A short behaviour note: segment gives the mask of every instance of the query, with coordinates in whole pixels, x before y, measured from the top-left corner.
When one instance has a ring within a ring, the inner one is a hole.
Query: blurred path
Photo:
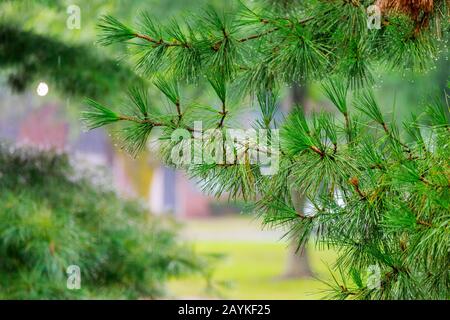
[[[225,217],[216,217],[197,219],[183,220],[184,227],[182,230],[182,234],[186,239],[194,241],[227,241],[250,242],[271,242],[269,243],[279,242],[283,235],[283,232],[262,227],[261,221],[248,216],[227,216]]]

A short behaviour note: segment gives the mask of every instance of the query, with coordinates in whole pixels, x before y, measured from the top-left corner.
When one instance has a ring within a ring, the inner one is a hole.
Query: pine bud
[[[381,12],[384,14],[391,12],[403,13],[407,15],[415,22],[416,26],[416,31],[420,31],[423,27],[424,28],[428,27],[429,18],[432,13],[434,9],[434,0],[377,0],[376,5],[380,7]]]
[[[352,177],[349,179],[349,183],[354,186],[357,187],[359,186],[359,181],[357,177]]]

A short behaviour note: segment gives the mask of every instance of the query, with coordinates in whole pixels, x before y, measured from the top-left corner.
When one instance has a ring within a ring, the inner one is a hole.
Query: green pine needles
[[[101,33],[99,43],[105,45],[127,42],[130,46],[130,54],[135,58],[137,71],[150,77],[156,72],[168,74],[177,79],[196,81],[204,74],[220,74],[228,80],[238,78],[247,82],[253,89],[269,82],[284,82],[291,83],[321,78],[325,75],[340,74],[353,88],[372,83],[371,67],[376,64],[422,70],[428,69],[443,46],[444,33],[448,28],[446,1],[436,1],[436,9],[427,28],[418,29],[413,21],[404,14],[392,12],[381,16],[379,29],[368,29],[367,9],[374,1],[313,1],[294,1],[280,12],[276,3],[263,3],[254,8],[238,2],[231,12],[219,13],[213,9],[208,9],[202,14],[194,14],[182,23],[175,21],[164,25],[157,22],[146,13],[141,14],[137,26],[130,27],[109,16],[103,17],[99,25]]]
[[[264,1],[259,6],[251,7],[239,3],[237,11],[221,14],[212,9],[181,24],[174,22],[164,26],[144,14],[139,28],[128,27],[111,17],[105,17],[100,24],[102,44],[128,42],[138,70],[153,78],[155,86],[166,96],[170,106],[163,111],[150,103],[143,89],[133,89],[129,93],[131,103],[115,111],[90,100],[90,109],[83,113],[84,121],[92,128],[119,122],[127,125],[118,131],[124,135],[124,146],[134,155],[144,148],[153,129],[161,127],[160,152],[166,163],[185,170],[203,184],[204,190],[218,196],[227,193],[231,199],[242,198],[252,204],[265,224],[286,229],[288,236],[298,240],[299,247],[311,238],[320,247],[332,247],[338,254],[328,297],[359,299],[449,299],[450,148],[450,121],[448,100],[432,101],[424,113],[414,115],[401,127],[386,119],[368,85],[372,80],[371,71],[374,65],[382,64],[398,68],[425,69],[443,47],[441,39],[446,35],[445,3],[437,0],[435,10],[420,27],[408,14],[400,12],[383,13],[380,29],[368,30],[366,8],[374,1]],[[341,116],[322,112],[306,117],[301,108],[295,108],[283,121],[278,118],[278,93],[282,85],[315,80],[322,81],[324,92]],[[200,105],[182,97],[180,88],[187,82],[209,85],[218,97],[215,106]],[[258,111],[251,130],[236,131],[235,109],[249,98]],[[315,210],[307,213],[295,206],[295,194],[305,194]]]

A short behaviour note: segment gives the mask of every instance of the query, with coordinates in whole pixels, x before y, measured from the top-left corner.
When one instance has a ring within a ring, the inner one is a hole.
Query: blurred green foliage
[[[155,298],[164,295],[164,284],[170,278],[194,273],[205,274],[209,269],[206,257],[196,255],[189,246],[181,244],[176,235],[177,229],[173,222],[153,217],[137,202],[121,199],[113,192],[106,189],[103,182],[95,180],[92,175],[72,166],[67,156],[21,149],[14,149],[0,145],[0,299],[70,299],[93,298]],[[67,268],[71,265],[78,265],[81,270],[81,290],[67,290]]]
[[[41,0],[37,1],[23,0],[0,0],[0,71],[6,75],[7,83],[14,91],[22,92],[37,81],[45,80],[52,87],[65,97],[76,97],[113,98],[119,92],[142,81],[127,64],[125,58],[120,65],[116,59],[106,58],[101,55],[109,51],[97,48],[94,44],[96,37],[96,26],[99,16],[106,13],[116,15],[127,21],[133,21],[136,11],[150,8],[155,15],[170,15],[188,7],[192,9],[206,2],[195,0],[166,2],[135,0],[131,1],[113,0],[80,0],[75,3],[80,9],[80,29],[71,29],[67,27],[67,20],[70,14],[69,6],[75,4],[71,1],[59,0],[51,1]],[[110,50],[119,55],[125,51],[117,47]]]
[[[51,38],[35,34],[13,26],[0,24],[0,68],[10,68],[8,79],[9,85],[17,91],[23,91],[29,84],[38,79],[45,79],[51,82],[54,87],[67,96],[83,96],[106,97],[111,96],[124,86],[142,82],[131,70],[117,64],[114,60],[102,58],[94,51],[83,45],[68,45]]]

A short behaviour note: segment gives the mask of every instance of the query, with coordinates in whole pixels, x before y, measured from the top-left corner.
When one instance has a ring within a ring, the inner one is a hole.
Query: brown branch
[[[381,123],[381,124],[383,128],[383,129],[388,136],[392,135],[391,134],[388,128],[386,123],[384,122]]]
[[[314,218],[311,216],[307,216],[302,212],[296,211],[296,215],[301,219],[304,220],[308,219],[312,220]]]
[[[178,100],[177,98],[177,102],[176,100],[175,105],[177,110],[178,118],[178,122],[179,124],[182,118],[181,106],[179,101]]]
[[[237,41],[241,43],[248,42],[246,41],[257,39],[277,31],[280,30],[280,27],[275,27],[271,29],[270,29],[258,34],[254,34],[246,37],[238,39]],[[220,40],[213,45],[212,48],[214,51],[218,51],[220,47],[224,40]],[[315,18],[313,17],[309,17],[298,21],[299,24],[303,24],[310,21],[311,20]],[[265,19],[261,19],[260,22],[264,24],[269,24],[270,22],[269,20]],[[225,38],[227,38],[228,36],[229,35],[224,33]]]
[[[325,153],[317,147],[315,146],[310,146],[310,149],[314,151],[316,153],[320,155],[322,159],[325,155]]]
[[[344,287],[346,286],[340,285],[339,285],[341,292],[349,295],[356,295],[356,293],[349,291],[348,288]]]
[[[218,124],[218,128],[221,128],[223,126],[225,118],[228,113],[228,112],[225,108],[225,104],[222,104],[222,111],[219,112],[219,113],[221,116],[221,118]]]
[[[133,35],[137,38],[145,40],[149,42],[151,42],[157,44],[161,44],[161,41],[158,41],[146,35],[142,34],[135,33],[137,34]]]
[[[280,30],[280,27],[274,27],[274,28],[267,30],[261,33],[252,35],[244,38],[239,39],[238,42],[245,42],[250,40],[257,39],[264,36],[274,32]],[[309,17],[302,20],[300,20],[296,23],[301,24],[303,24],[310,21],[311,20],[315,18],[313,17]],[[264,24],[269,24],[270,22],[269,20],[265,19],[261,19],[261,22]]]
[[[121,115],[117,118],[121,121],[128,121],[143,124],[150,124],[155,127],[158,126],[165,126],[163,123],[155,122],[149,119],[140,119],[136,117],[132,117],[123,115]]]
[[[280,28],[278,27],[276,27],[261,33],[252,35],[244,38],[239,39],[239,40],[237,41],[242,43],[250,40],[257,39],[264,36],[279,30]]]
[[[352,177],[351,179],[350,177],[349,183],[354,186],[355,191],[356,191],[361,198],[362,199],[366,199],[367,196],[360,190],[359,185],[359,181],[357,177]]]
[[[436,189],[448,187],[450,187],[450,180],[448,185],[443,185],[430,182],[428,179],[426,179],[424,175],[421,175],[418,179],[426,185]]]
[[[371,164],[370,169],[377,169],[384,170],[385,168],[379,163],[373,165],[372,166]]]
[[[350,140],[352,140],[350,124],[350,120],[349,116],[347,112],[343,113],[345,121],[345,125],[347,136],[347,142],[351,143],[352,141]]]
[[[421,220],[417,220],[417,223],[424,226],[431,227],[433,227],[431,226],[433,225],[428,222]]]
[[[156,45],[175,46],[180,46],[188,48],[191,46],[187,43],[173,42],[168,42],[161,39],[158,40],[147,35],[139,33],[135,33],[133,37],[141,39],[150,42]],[[247,37],[236,40],[241,43],[251,40],[260,38],[264,36],[274,32],[280,30],[280,27],[275,27],[271,29],[258,34],[251,35]],[[220,40],[215,43],[212,47],[213,51],[218,51],[220,47],[224,40]],[[315,18],[313,17],[309,17],[298,21],[299,24],[303,24]],[[271,20],[265,19],[261,19],[261,24],[269,24]],[[226,30],[222,30],[225,39],[230,36],[226,33]]]
[[[137,33],[133,35],[137,38],[142,39],[155,44],[157,45],[174,46],[182,46],[184,45],[178,42],[167,42],[162,39],[158,40],[155,39],[147,35]],[[185,44],[184,46],[186,46]]]
[[[428,185],[432,184],[423,176],[425,175],[421,175],[419,178],[419,180],[423,182],[424,184]]]
[[[388,128],[386,123],[384,122],[381,123],[381,124],[386,134],[387,135],[394,140],[400,144],[404,149],[404,151],[410,155],[410,159],[412,156],[412,152],[410,148],[404,143],[400,141],[397,137],[393,136],[391,132]]]

